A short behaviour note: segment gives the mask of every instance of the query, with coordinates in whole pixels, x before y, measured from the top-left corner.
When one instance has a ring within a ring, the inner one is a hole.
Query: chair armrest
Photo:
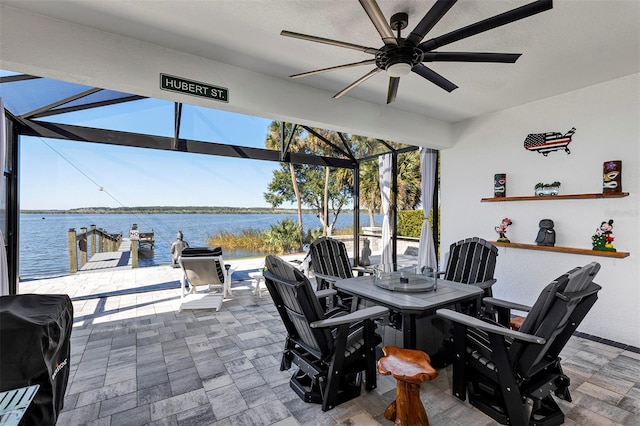
[[[313,322],[310,324],[311,328],[319,328],[334,327],[340,325],[353,323],[369,319],[380,318],[388,312],[388,308],[378,306],[374,306],[364,309],[355,311],[349,314],[333,318]]]
[[[492,334],[497,334],[519,340],[529,343],[542,344],[546,343],[546,340],[537,336],[516,331],[503,327],[482,321],[476,318],[448,309],[438,309],[436,312],[438,316],[448,319],[454,322],[485,331]]]
[[[335,283],[336,281],[341,279],[341,278],[336,276],[323,274],[314,272],[314,276],[317,278],[319,278],[327,281],[331,283]]]
[[[524,305],[504,300],[490,297],[482,298],[482,303],[488,306],[493,306],[505,308],[518,311],[529,312],[531,309],[531,307],[527,305]]]
[[[477,283],[473,283],[472,285],[482,288],[484,290],[489,288],[494,284],[495,284],[497,280],[496,279],[493,279],[489,280]]]
[[[319,299],[325,299],[325,298],[333,296],[337,294],[337,291],[334,289],[326,289],[324,290],[320,290],[315,292],[316,297]]]

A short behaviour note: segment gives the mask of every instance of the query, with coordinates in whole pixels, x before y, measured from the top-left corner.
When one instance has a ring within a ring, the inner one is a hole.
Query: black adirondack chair
[[[320,237],[310,244],[310,249],[311,263],[316,279],[318,290],[333,288],[333,283],[338,279],[345,279],[353,277],[352,266],[345,244],[341,241],[328,237]]]
[[[564,415],[552,395],[571,402],[569,390],[570,379],[562,372],[559,354],[597,299],[597,294],[601,287],[592,281],[600,268],[599,263],[593,262],[580,268],[576,268],[561,276],[545,287],[517,332],[487,319],[482,320],[450,310],[438,310],[436,314],[454,322],[453,339],[454,348],[453,377],[453,395],[464,401],[468,393],[470,403],[502,424],[523,425],[561,425],[564,421]],[[504,309],[508,304],[502,300],[501,304]]]
[[[498,249],[486,240],[476,237],[461,240],[450,245],[449,256],[443,278],[447,280],[468,284],[473,284],[483,288],[486,297],[492,297],[492,285],[496,282],[494,275],[498,253]]]
[[[290,386],[305,402],[320,403],[323,411],[330,410],[337,405],[360,395],[363,374],[365,375],[366,389],[369,391],[376,388],[376,358],[375,347],[382,340],[375,332],[374,319],[384,316],[387,312],[386,308],[376,306],[346,314],[342,312],[332,317],[324,311],[306,276],[285,261],[274,255],[267,255],[266,260],[267,270],[264,274],[266,285],[281,317],[287,331],[281,370],[290,369],[292,362],[297,368],[290,381]],[[323,296],[335,295],[335,290],[328,289],[320,294]]]

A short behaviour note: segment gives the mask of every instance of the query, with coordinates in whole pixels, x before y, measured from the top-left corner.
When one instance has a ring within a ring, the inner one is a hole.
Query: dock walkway
[[[79,272],[94,271],[104,269],[132,269],[131,256],[131,241],[127,238],[123,238],[118,250],[114,252],[102,252],[94,254],[79,270]]]

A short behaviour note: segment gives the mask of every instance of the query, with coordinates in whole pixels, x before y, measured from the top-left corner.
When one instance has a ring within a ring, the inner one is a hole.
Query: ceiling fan
[[[359,0],[366,13],[380,35],[384,44],[381,48],[370,47],[309,35],[283,30],[280,35],[361,51],[375,56],[371,59],[292,75],[291,78],[298,78],[336,70],[366,65],[375,65],[375,68],[337,93],[333,98],[339,98],[368,79],[382,71],[386,72],[390,77],[387,97],[387,104],[394,101],[397,94],[400,78],[414,72],[445,90],[450,92],[459,87],[423,64],[427,62],[467,62],[514,63],[522,54],[506,53],[451,52],[433,51],[436,49],[454,42],[542,12],[553,8],[552,0],[539,0],[472,24],[437,37],[422,41],[428,33],[458,0],[437,0],[409,35],[403,38],[400,32],[408,26],[408,14],[402,12],[394,14],[388,24],[375,0]]]

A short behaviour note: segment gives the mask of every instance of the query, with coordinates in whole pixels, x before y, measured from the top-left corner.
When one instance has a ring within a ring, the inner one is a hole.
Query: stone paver
[[[390,424],[381,414],[395,395],[395,380],[380,375],[377,389],[369,393],[363,389],[361,396],[324,413],[319,405],[303,402],[291,389],[288,382],[293,371],[280,371],[280,357],[286,333],[267,291],[260,298],[253,293],[253,281],[237,281],[232,284],[233,298],[225,301],[220,311],[178,311],[180,270],[164,266],[150,268],[86,273],[46,280],[35,280],[21,283],[21,293],[68,293],[74,300],[75,318],[71,341],[70,376],[63,409],[57,424],[128,425],[315,425],[369,425]],[[573,336],[563,353],[563,368],[571,378],[573,402],[558,401],[565,412],[565,424],[636,424],[640,411],[640,354]],[[441,370],[436,380],[422,385],[421,396],[432,425],[496,425],[494,421],[466,402],[461,402],[450,394],[451,367]],[[236,270],[250,270],[262,267],[263,259],[254,259],[236,264]],[[130,289],[160,284],[167,288],[134,294]]]

